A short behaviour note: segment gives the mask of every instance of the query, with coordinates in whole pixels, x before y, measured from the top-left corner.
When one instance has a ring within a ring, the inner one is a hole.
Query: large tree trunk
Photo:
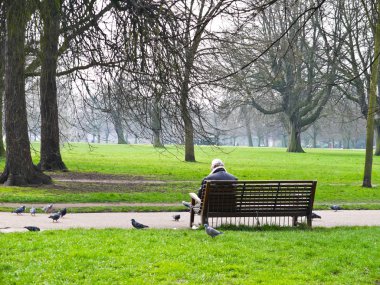
[[[41,40],[41,68],[40,91],[41,130],[41,156],[39,166],[41,170],[62,170],[66,171],[67,169],[61,157],[60,148],[58,117],[57,91],[56,80],[56,75],[58,52],[58,43],[60,20],[60,1],[52,0],[45,0],[42,4],[42,9],[41,13],[43,20],[43,34]]]
[[[287,152],[294,152],[303,153],[304,151],[301,145],[301,130],[299,126],[298,126],[296,122],[291,122],[291,131],[289,135],[289,142],[287,150]]]
[[[244,115],[243,113],[245,121],[246,133],[248,141],[247,140],[248,144],[249,147],[253,147],[253,143],[251,127],[250,122],[248,115],[247,109],[245,108],[243,109]]]
[[[374,121],[375,127],[376,141],[375,154],[376,156],[380,156],[380,119],[379,121],[378,119]]]
[[[46,184],[51,183],[51,178],[41,172],[33,165],[30,150],[30,146],[28,134],[27,118],[25,96],[25,80],[24,75],[25,53],[24,46],[26,19],[26,1],[22,0],[7,1],[7,32],[6,55],[5,86],[5,120],[6,142],[7,147],[6,152],[6,164],[5,169],[0,178],[0,182],[9,185]]]
[[[362,186],[368,188],[372,187],[371,181],[372,173],[373,149],[374,127],[374,117],[376,110],[377,83],[378,76],[379,58],[378,56],[380,51],[380,17],[377,17],[377,21],[376,25],[374,45],[374,61],[371,68],[370,88],[369,93],[368,113],[367,118],[366,148],[365,162],[363,182]],[[380,0],[377,0],[377,14],[380,14]]]
[[[190,162],[195,162],[194,140],[194,129],[190,113],[188,109],[188,99],[187,101],[188,95],[188,89],[186,84],[186,87],[182,89],[181,100],[180,99],[182,117],[184,124],[184,129],[185,151],[185,161]]]
[[[153,134],[153,146],[159,148],[164,146],[161,141],[161,111],[159,105],[159,100],[160,100],[158,95],[155,95],[151,112],[151,127]]]
[[[5,151],[3,139],[3,126],[2,122],[3,114],[3,106],[4,82],[3,78],[4,74],[4,70],[1,66],[0,75],[0,157],[4,157],[5,155]],[[0,64],[3,65],[1,62]]]
[[[312,129],[312,147],[315,148],[317,147],[317,139],[318,131],[316,126],[314,125],[316,124],[313,124]]]
[[[114,110],[111,111],[111,116],[114,126],[117,136],[118,140],[118,144],[127,144],[126,140],[125,140],[123,128],[122,123],[119,112]]]
[[[4,75],[5,65],[4,67],[5,59],[5,49],[6,27],[6,16],[4,6],[4,4],[2,4],[0,14],[0,157],[4,157],[5,155],[5,150],[3,140],[3,126],[2,122],[3,114],[3,109],[4,79]]]
[[[181,88],[181,94],[180,103],[182,119],[184,124],[184,129],[185,151],[185,161],[190,162],[195,162],[194,137],[194,129],[191,116],[189,110],[188,103],[189,93],[189,89],[190,67],[187,67],[185,71],[183,82]],[[192,63],[187,65],[191,67]]]

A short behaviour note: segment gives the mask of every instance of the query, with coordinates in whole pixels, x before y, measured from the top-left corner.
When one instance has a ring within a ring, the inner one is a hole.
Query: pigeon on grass
[[[223,234],[223,232],[221,232],[213,228],[207,224],[204,224],[205,230],[207,234],[213,238],[216,236],[221,235],[219,234]]]
[[[51,218],[53,222],[57,222],[58,220],[61,216],[62,215],[58,212],[59,213],[55,213],[49,216],[48,218]]]
[[[18,208],[13,211],[12,212],[12,213],[16,213],[18,215],[25,211],[25,206],[22,206]]]
[[[59,211],[59,212],[61,216],[62,217],[66,215],[67,214],[67,210],[68,209],[64,208]]]
[[[132,225],[132,226],[137,229],[150,228],[146,225],[144,225],[136,221],[134,220],[136,219],[131,219]]]
[[[172,216],[175,221],[179,221],[180,217],[180,215],[178,214],[176,215],[174,215]]]
[[[330,208],[336,212],[336,211],[341,210],[343,209],[339,206],[337,205],[332,205]]]
[[[40,228],[35,226],[25,226],[24,228],[28,229],[30,231],[40,231]]]

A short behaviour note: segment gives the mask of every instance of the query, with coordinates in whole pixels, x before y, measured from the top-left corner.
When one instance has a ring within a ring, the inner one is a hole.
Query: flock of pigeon
[[[53,213],[53,204],[49,204],[41,209],[46,213],[51,213],[51,215],[47,218],[51,218],[53,222],[58,222],[58,219],[66,215],[68,209],[64,208],[57,212]],[[215,229],[207,224],[204,224],[205,230],[206,233],[213,238],[224,233]],[[138,222],[134,219],[131,219],[132,226],[137,229],[149,228],[149,226],[143,224]],[[18,215],[25,212],[26,206],[22,206],[11,212]],[[23,227],[31,231],[40,231],[39,227],[31,226],[27,226]],[[335,211],[342,210],[341,206],[336,205],[332,205],[330,208]],[[172,216],[174,221],[179,221],[181,215],[177,214]],[[36,208],[32,207],[31,206],[30,213],[33,217],[36,213]],[[312,212],[312,219],[320,218],[322,217]]]
[[[53,213],[54,209],[53,204],[49,204],[40,209],[46,213],[50,213],[51,215],[47,218],[51,218],[53,222],[57,222],[58,220],[59,219],[67,214],[67,209],[65,208],[62,209],[57,212]],[[23,214],[21,213],[25,212],[26,208],[25,206],[22,206],[12,211],[11,213],[15,213],[18,215]],[[24,228],[28,229],[30,231],[40,231],[40,228],[39,228],[35,226],[25,226]],[[37,211],[36,207],[31,207],[29,212],[34,217]]]

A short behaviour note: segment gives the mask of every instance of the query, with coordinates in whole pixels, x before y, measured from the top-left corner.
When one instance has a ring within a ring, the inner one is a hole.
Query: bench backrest
[[[204,195],[202,202],[202,213],[207,213],[207,217],[218,216],[224,217],[229,216],[302,216],[311,215],[314,200],[316,185],[317,181],[219,181],[206,181]]]

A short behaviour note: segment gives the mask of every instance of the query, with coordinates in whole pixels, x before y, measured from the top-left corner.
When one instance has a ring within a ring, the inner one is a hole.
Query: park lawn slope
[[[0,284],[192,284],[378,284],[380,280],[380,227],[328,228],[327,229],[317,228],[310,230],[288,229],[270,229],[247,231],[225,230],[224,234],[213,239],[206,235],[203,230],[124,230],[118,229],[96,230],[70,230],[0,234],[1,249],[0,254]]]
[[[225,161],[227,170],[235,175],[241,180],[318,180],[315,204],[316,209],[326,209],[332,204],[343,205],[345,209],[380,209],[380,162],[379,157],[374,157],[373,170],[373,188],[361,188],[361,182],[364,169],[364,150],[342,150],[308,149],[306,153],[288,153],[282,148],[214,147],[197,147],[197,162],[193,163],[183,162],[181,148],[171,146],[165,149],[158,149],[145,145],[124,145],[98,144],[90,146],[78,143],[63,148],[62,153],[65,162],[72,174],[81,173],[93,177],[97,176],[131,180],[133,184],[118,184],[108,185],[100,183],[91,183],[59,182],[58,178],[67,174],[51,173],[56,178],[54,186],[12,188],[0,187],[0,202],[39,203],[121,202],[174,203],[188,199],[188,192],[196,192],[202,178],[208,174],[210,161],[217,156]],[[38,162],[38,156],[34,155],[34,161]]]

